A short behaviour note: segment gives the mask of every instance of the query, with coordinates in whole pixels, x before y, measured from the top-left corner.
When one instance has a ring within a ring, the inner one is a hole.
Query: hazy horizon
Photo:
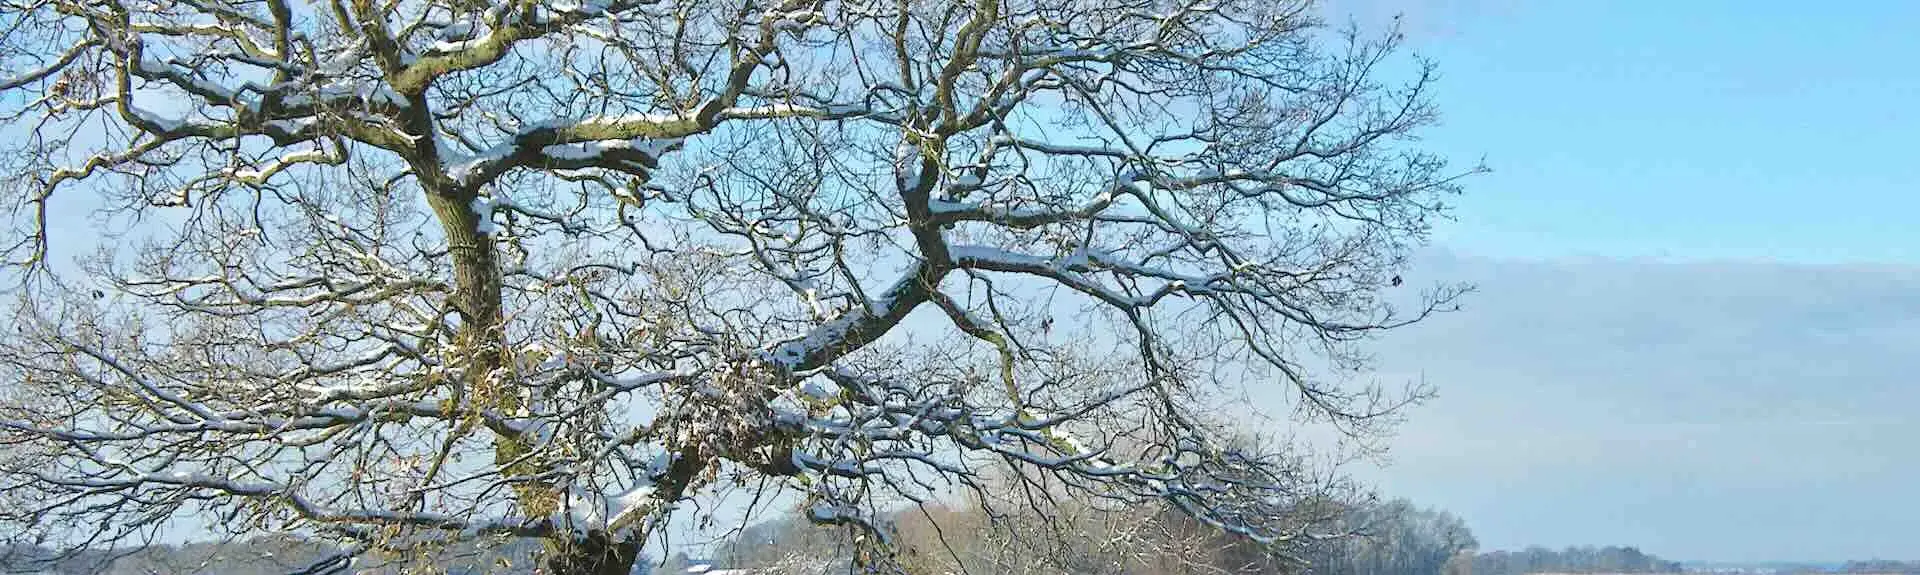
[[[1443,79],[1436,93],[1444,124],[1423,139],[1462,162],[1484,157],[1493,172],[1472,179],[1451,220],[1435,229],[1436,250],[1406,276],[1410,287],[1452,280],[1481,284],[1461,311],[1386,337],[1375,348],[1383,383],[1420,378],[1439,387],[1440,398],[1409,413],[1386,470],[1368,473],[1384,492],[1462,515],[1487,549],[1625,543],[1671,559],[1742,562],[1920,558],[1920,503],[1907,484],[1920,475],[1920,425],[1911,414],[1920,401],[1920,289],[1919,164],[1906,157],[1920,116],[1901,112],[1920,96],[1920,77],[1902,55],[1920,53],[1920,38],[1903,29],[1920,18],[1920,3],[1859,2],[1842,9],[1785,2],[1590,3],[1489,0],[1352,0],[1328,2],[1329,15],[1377,27],[1399,12],[1413,50],[1438,62]]]
[[[1920,266],[1883,266],[1663,261],[1617,258],[1490,258],[1439,253],[1421,259],[1409,281],[1469,281],[1478,287],[1461,309],[1385,337],[1374,346],[1380,365],[1370,377],[1387,385],[1418,379],[1438,387],[1439,398],[1412,410],[1391,443],[1389,466],[1360,472],[1384,493],[1462,515],[1486,550],[1583,545],[1632,545],[1670,559],[1747,563],[1767,561],[1829,562],[1920,557],[1909,536],[1920,531],[1920,502],[1906,496],[1903,477],[1920,476],[1920,461],[1903,439],[1920,435],[1920,425],[1902,414],[1920,399],[1920,389],[1903,383],[1920,360],[1897,352],[1920,336]]]

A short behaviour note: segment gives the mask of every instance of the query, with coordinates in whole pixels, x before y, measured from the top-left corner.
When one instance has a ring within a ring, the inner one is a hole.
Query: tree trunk
[[[640,544],[638,540],[615,541],[604,533],[596,531],[581,537],[569,540],[553,539],[547,542],[543,560],[542,575],[629,575],[638,557]]]
[[[468,347],[467,376],[455,393],[473,406],[505,413],[518,413],[525,405],[516,386],[487,384],[487,375],[503,365],[503,291],[494,238],[477,230],[483,218],[489,217],[471,210],[472,195],[430,193],[428,199],[447,235],[456,289],[452,303],[462,318],[458,342]],[[629,575],[637,558],[641,538],[618,542],[603,532],[584,533],[558,533],[545,541],[541,572],[545,575]],[[508,475],[536,476],[547,470],[539,459],[522,457],[534,446],[516,435],[499,434],[494,437],[495,463],[505,466]],[[521,510],[531,516],[544,516],[556,511],[560,499],[552,485],[537,481],[517,483],[513,488]]]
[[[479,227],[484,215],[475,213],[471,207],[472,194],[452,195],[429,191],[427,198],[442,226],[453,262],[453,270],[456,290],[453,303],[463,322],[462,328],[470,337],[497,342],[499,335],[497,331],[501,322],[502,289],[495,242],[491,236],[479,233]]]

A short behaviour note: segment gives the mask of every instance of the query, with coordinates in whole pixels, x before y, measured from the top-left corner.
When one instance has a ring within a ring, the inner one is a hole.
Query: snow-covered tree
[[[1346,379],[1363,358],[1354,343],[1444,307],[1459,291],[1437,286],[1396,310],[1382,294],[1461,176],[1413,143],[1411,132],[1432,121],[1425,63],[1394,57],[1398,36],[1329,32],[1304,1],[1258,0],[0,0],[0,143],[14,219],[1,251],[20,307],[0,350],[0,537],[79,547],[170,533],[294,533],[339,544],[311,573],[482,540],[538,539],[548,573],[623,574],[670,518],[702,512],[686,502],[742,488],[777,489],[804,499],[810,520],[866,532],[858,558],[872,569],[890,566],[885,527],[869,519],[893,501],[948,495],[990,473],[1091,500],[1162,500],[1215,527],[1276,545],[1310,535],[1317,522],[1288,512],[1328,482],[1300,459],[1221,442],[1220,391],[1244,384],[1290,390],[1299,423],[1367,438],[1420,391],[1387,393]]]

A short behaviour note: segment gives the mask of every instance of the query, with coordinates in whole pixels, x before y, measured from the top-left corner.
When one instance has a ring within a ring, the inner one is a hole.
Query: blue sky
[[[1439,62],[1444,77],[1437,93],[1446,124],[1427,133],[1427,144],[1463,162],[1483,157],[1494,172],[1470,181],[1453,221],[1442,226],[1421,279],[1474,281],[1483,288],[1461,312],[1385,339],[1379,378],[1420,378],[1439,385],[1442,398],[1411,414],[1387,468],[1366,473],[1387,491],[1464,515],[1486,548],[1630,543],[1670,558],[1748,561],[1920,557],[1920,450],[1910,440],[1920,436],[1920,384],[1920,229],[1920,160],[1914,157],[1920,102],[1920,2],[1585,2],[1332,0],[1328,9],[1374,25],[1395,12],[1405,13],[1412,49]]]
[[[1428,133],[1428,143],[1466,162],[1484,156],[1495,172],[1475,180],[1459,203],[1458,223],[1441,229],[1440,243],[1468,253],[1529,257],[1582,255],[1791,260],[1805,262],[1919,260],[1920,159],[1915,159],[1913,137],[1920,132],[1920,63],[1912,58],[1920,52],[1920,2],[1816,3],[1773,1],[1600,2],[1493,0],[1330,0],[1329,9],[1375,25],[1396,11],[1405,13],[1414,51],[1438,61],[1444,77],[1437,93],[1446,124]]]

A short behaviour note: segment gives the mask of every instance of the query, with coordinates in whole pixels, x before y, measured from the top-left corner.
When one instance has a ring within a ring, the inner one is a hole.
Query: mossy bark
[[[447,237],[456,289],[452,304],[462,320],[457,339],[465,351],[465,374],[452,394],[472,407],[469,413],[491,410],[500,413],[517,413],[526,407],[519,388],[492,377],[505,363],[502,279],[496,243],[490,235],[479,233],[481,218],[489,216],[472,211],[473,192],[463,193],[429,193],[428,200]],[[582,533],[555,533],[544,542],[543,573],[550,575],[628,575],[638,557],[639,543],[633,538],[617,539],[602,531]],[[535,446],[522,437],[495,431],[493,440],[495,464],[505,466],[505,474],[530,477],[543,471],[538,457],[525,457]],[[521,482],[513,487],[520,510],[531,517],[550,516],[559,510],[560,498],[555,486],[539,482]]]

